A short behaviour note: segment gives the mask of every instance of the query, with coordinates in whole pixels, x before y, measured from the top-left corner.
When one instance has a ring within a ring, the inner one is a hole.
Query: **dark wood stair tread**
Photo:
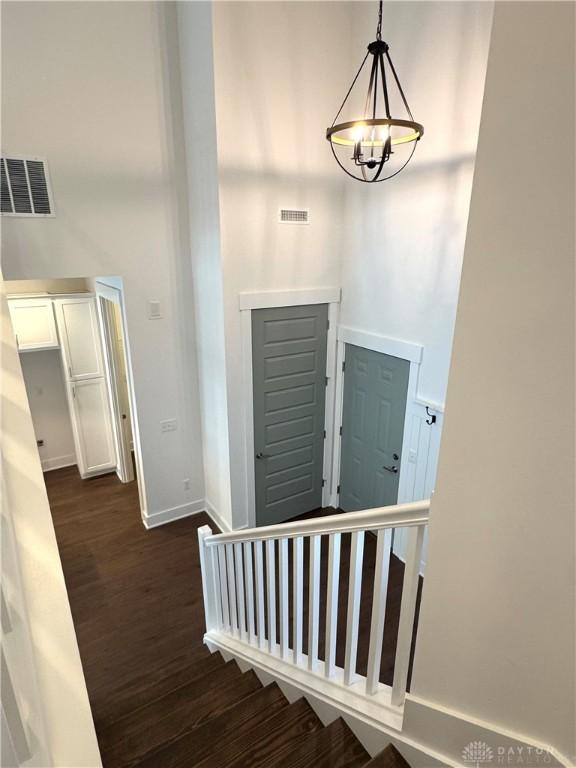
[[[220,667],[224,666],[225,662],[219,653],[212,654],[203,646],[178,657],[171,659],[152,668],[148,667],[145,677],[145,686],[142,682],[142,676],[129,675],[128,680],[119,679],[117,687],[108,697],[105,717],[94,718],[98,734],[108,728],[115,722],[139,708],[147,705],[156,699],[187,683]]]
[[[212,753],[199,763],[188,763],[198,768],[249,768],[257,768],[262,765],[268,768],[279,750],[295,748],[298,743],[312,732],[322,729],[321,722],[305,699],[302,697],[271,717],[260,721],[255,727],[243,734],[238,738],[216,747]]]
[[[266,687],[256,691],[241,701],[234,704],[206,722],[167,745],[151,752],[138,764],[138,768],[182,768],[194,765],[207,757],[223,739],[236,739],[245,732],[252,730],[265,720],[288,706],[288,702],[275,682]]]
[[[311,734],[290,750],[284,750],[283,754],[278,754],[269,764],[270,768],[308,768],[312,766],[316,768],[360,768],[370,759],[369,755],[341,717],[315,733]]]
[[[373,758],[366,764],[365,768],[410,768],[409,764],[396,748],[391,743],[381,752]]]
[[[149,752],[176,739],[260,688],[261,684],[253,671],[242,674],[236,663],[232,661],[222,667],[168,693],[145,707],[141,707],[115,723],[102,734],[100,744],[104,766],[112,768],[133,766]]]

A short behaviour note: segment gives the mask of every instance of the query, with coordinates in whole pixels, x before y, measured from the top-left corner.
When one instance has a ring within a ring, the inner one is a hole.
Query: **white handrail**
[[[429,519],[430,500],[420,501],[214,535],[207,525],[198,530],[206,616],[206,643],[249,661],[268,673],[290,680],[299,679],[302,686],[332,705],[353,708],[355,713],[399,728],[407,684],[417,597],[424,531]],[[380,679],[392,537],[394,528],[409,528],[392,686],[383,685]],[[357,672],[358,642],[363,642],[360,627],[362,599],[371,603],[371,616],[368,640],[368,662],[365,677]],[[365,531],[378,531],[374,568],[374,581],[363,585]],[[338,595],[346,589],[344,666],[337,665],[336,638],[343,609]],[[307,652],[303,653],[304,591],[304,568],[308,571],[308,611]],[[340,560],[343,533],[352,533],[350,545],[346,544],[346,559]],[[323,658],[319,656],[319,636],[322,627],[325,637]],[[321,579],[321,558],[327,556],[325,583]],[[325,609],[320,611],[321,596]]]
[[[370,530],[378,530],[387,528],[419,526],[427,523],[429,518],[430,499],[426,500],[339,514],[236,531],[206,536],[203,542],[207,545],[229,544],[248,541],[256,541],[333,533],[347,533]]]

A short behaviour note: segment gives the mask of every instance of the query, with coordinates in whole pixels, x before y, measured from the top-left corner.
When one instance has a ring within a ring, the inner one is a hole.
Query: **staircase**
[[[124,702],[124,711],[113,722],[103,723],[99,729],[99,740],[104,768],[254,768],[261,766],[275,768],[407,768],[407,763],[391,745],[372,760],[341,717],[324,726],[304,697],[290,703],[275,682],[263,687],[253,671],[242,673],[235,661],[225,662],[220,653],[211,654],[204,648],[183,678],[165,679],[158,688],[158,697],[140,707],[138,697]]]

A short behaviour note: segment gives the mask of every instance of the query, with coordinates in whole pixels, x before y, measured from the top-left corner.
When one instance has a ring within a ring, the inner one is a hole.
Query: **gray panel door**
[[[322,503],[322,477],[324,442],[325,389],[328,311],[327,304],[256,310],[252,314],[255,470],[256,482],[256,521],[258,525],[278,523],[320,507]]]
[[[409,372],[409,361],[347,344],[345,351],[344,395],[342,429],[340,487],[340,507],[346,511],[352,511],[397,503],[399,471],[400,466]]]

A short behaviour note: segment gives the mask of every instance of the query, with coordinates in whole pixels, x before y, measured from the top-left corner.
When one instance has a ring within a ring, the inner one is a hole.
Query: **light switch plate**
[[[161,305],[159,300],[149,300],[149,319],[158,319],[162,318]]]
[[[165,432],[174,431],[177,429],[177,423],[175,419],[167,419],[169,420],[164,420],[160,422],[161,432]]]

